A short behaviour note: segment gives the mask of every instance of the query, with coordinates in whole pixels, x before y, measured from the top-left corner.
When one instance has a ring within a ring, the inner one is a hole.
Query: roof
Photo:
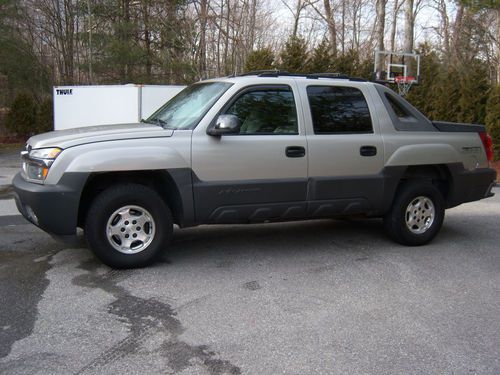
[[[261,70],[259,71],[255,71],[243,73],[238,75],[233,75],[229,77],[242,77],[246,76],[267,77],[284,77],[314,79],[326,78],[331,79],[341,79],[360,82],[366,82],[367,80],[363,78],[355,77],[349,77],[348,75],[340,73],[333,73],[329,72],[323,73],[290,73],[285,71],[273,70]]]
[[[256,71],[216,78],[205,80],[208,81],[223,81],[235,83],[236,82],[249,81],[261,78],[264,79],[280,78],[286,80],[290,79],[295,80],[324,80],[347,81],[364,83],[368,83],[369,81],[363,78],[353,77],[338,73],[290,73],[285,71],[273,70],[264,70],[260,71]]]

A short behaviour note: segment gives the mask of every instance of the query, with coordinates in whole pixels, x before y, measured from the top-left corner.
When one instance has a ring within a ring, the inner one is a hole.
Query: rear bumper
[[[494,169],[486,168],[482,168],[471,171],[462,170],[453,174],[453,183],[450,189],[450,194],[448,195],[447,206],[448,208],[456,206],[462,203],[475,201],[493,196],[492,188],[495,186],[497,173]]]
[[[27,182],[19,173],[13,179],[14,195],[17,207],[19,211],[25,218],[45,231],[51,234],[59,236],[65,236],[74,235],[76,232],[78,217],[78,211],[81,193],[86,181],[88,174],[84,173],[70,173],[64,175],[58,184],[54,185],[43,185]]]

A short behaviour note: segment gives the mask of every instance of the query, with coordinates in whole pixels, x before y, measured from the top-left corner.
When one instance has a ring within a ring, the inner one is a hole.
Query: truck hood
[[[33,148],[54,147],[66,148],[78,145],[105,141],[142,138],[161,137],[171,137],[174,131],[170,129],[164,129],[160,126],[143,123],[135,123],[133,124],[106,125],[85,127],[71,129],[54,131],[34,136],[28,140],[28,145]]]

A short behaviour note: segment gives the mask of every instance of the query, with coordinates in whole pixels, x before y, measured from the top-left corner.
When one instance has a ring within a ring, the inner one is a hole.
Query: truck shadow
[[[305,252],[323,252],[370,251],[374,245],[391,246],[392,244],[385,234],[381,220],[373,219],[360,219],[338,220],[327,219],[325,220],[303,221],[281,223],[240,225],[229,225],[203,226],[192,228],[175,230],[171,246],[165,253],[163,260],[172,263],[188,261],[192,258],[209,258],[217,254],[237,255],[248,258],[257,255],[283,257]]]
[[[336,220],[332,219],[265,224],[204,226],[175,230],[172,244],[162,257],[159,263],[209,262],[215,259],[221,268],[230,263],[229,258],[234,259],[240,257],[246,259],[265,257],[285,260],[289,257],[305,255],[309,257],[319,254],[327,254],[331,256],[346,254],[352,254],[357,258],[367,259],[374,255],[386,252],[397,252],[401,254],[419,253],[423,254],[447,251],[454,244],[459,244],[455,251],[467,250],[474,247],[477,241],[478,230],[486,233],[482,238],[490,238],[494,243],[494,217],[487,214],[466,217],[460,216],[448,217],[436,238],[427,245],[418,247],[406,247],[393,242],[385,233],[381,219],[348,219]],[[485,221],[493,224],[490,229],[484,226]]]

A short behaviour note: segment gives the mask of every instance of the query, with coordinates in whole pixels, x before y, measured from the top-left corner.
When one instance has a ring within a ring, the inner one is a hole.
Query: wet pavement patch
[[[169,304],[153,298],[143,298],[131,295],[127,290],[116,284],[133,274],[134,270],[112,270],[103,274],[96,273],[100,265],[94,261],[89,261],[81,264],[80,268],[90,272],[73,278],[73,284],[83,287],[92,288],[99,288],[113,296],[117,299],[108,305],[108,313],[114,315],[128,327],[129,333],[127,337],[114,345],[77,371],[77,374],[81,374],[99,372],[109,364],[136,353],[141,350],[141,345],[158,332],[162,332],[163,341],[160,346],[161,354],[167,359],[169,367],[176,373],[194,365],[202,365],[211,375],[228,374],[240,374],[241,370],[227,361],[218,358],[217,354],[204,345],[191,345],[178,338],[185,330],[178,319],[177,314]]]
[[[49,262],[50,256],[46,261],[36,262],[33,261],[41,254],[36,255],[32,253],[21,252],[17,251],[0,251],[0,265],[2,265],[0,276],[0,299],[1,303],[0,314],[0,358],[6,357],[10,352],[13,344],[17,341],[29,336],[32,332],[37,316],[37,304],[41,299],[44,291],[50,282],[44,277],[50,266]]]

